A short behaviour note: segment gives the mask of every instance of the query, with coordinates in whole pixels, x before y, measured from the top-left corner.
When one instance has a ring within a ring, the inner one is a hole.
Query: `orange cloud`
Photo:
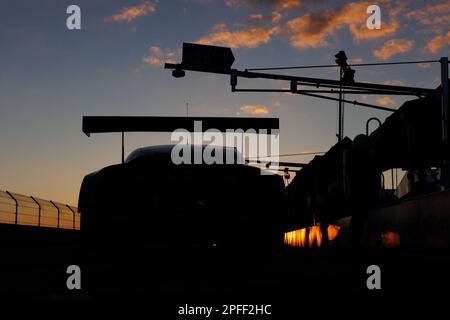
[[[357,57],[353,58],[349,58],[348,61],[349,64],[359,64],[363,63],[363,59],[360,57]]]
[[[398,28],[398,23],[396,19],[399,10],[389,9],[390,22],[385,22],[380,30],[371,30],[366,27],[367,16],[366,9],[372,3],[366,2],[359,3],[349,3],[341,6],[335,10],[325,10],[306,14],[293,19],[287,22],[284,28],[281,29],[280,34],[288,36],[291,45],[297,48],[311,48],[324,47],[330,45],[328,38],[336,33],[336,31],[344,27],[348,28],[355,42],[363,40],[379,38],[387,35],[394,34]]]
[[[226,30],[226,24],[222,22],[223,23],[218,23],[214,25],[212,29],[216,31],[222,31]]]
[[[285,0],[283,1],[275,1],[276,3],[276,7],[280,9],[290,10],[299,8],[301,4],[299,0]]]
[[[425,15],[430,14],[434,14],[441,13],[446,11],[450,11],[450,0],[449,2],[448,0],[444,2],[439,4],[432,5],[428,5],[424,7],[418,9],[407,14],[407,16]]]
[[[348,3],[340,6],[334,10],[325,10],[301,15],[288,21],[283,25],[276,25],[271,28],[261,27],[254,27],[239,31],[227,31],[224,24],[219,24],[214,27],[212,33],[196,41],[203,44],[228,46],[234,48],[242,47],[253,48],[268,43],[273,36],[286,37],[292,46],[300,49],[324,47],[330,45],[331,38],[340,29],[347,28],[351,34],[355,42],[383,37],[397,33],[399,25],[397,17],[404,9],[404,4],[389,8],[390,4],[387,0],[379,0],[379,3],[386,4],[386,14],[381,29],[372,31],[366,26],[368,15],[366,11],[371,2]],[[231,6],[246,6],[251,7],[270,6],[279,9],[293,8],[306,2],[294,1],[228,0],[227,4]],[[254,22],[264,21],[274,23],[280,22],[283,16],[280,12],[274,11],[271,16],[257,13],[250,15],[250,20]]]
[[[143,57],[142,60],[145,64],[148,64],[154,66],[162,66],[165,62],[170,63],[175,63],[174,57],[175,59],[176,53],[177,52],[171,51],[166,51],[168,52],[163,51],[160,47],[156,46],[152,46],[149,48],[150,54]]]
[[[449,16],[450,8],[450,1],[448,1],[438,4],[431,4],[406,13],[405,16],[409,19],[415,19],[421,24],[428,26],[432,26],[436,27],[438,25],[442,24],[448,26],[450,19],[450,14]]]
[[[443,26],[448,26],[450,23],[450,14],[445,14],[447,15],[440,15],[432,17],[428,16],[417,16],[416,19],[420,23],[426,26],[429,26],[436,31],[440,29]]]
[[[151,46],[150,49],[151,52],[155,54],[161,53],[162,51],[160,47],[156,46]]]
[[[403,54],[408,52],[412,49],[414,41],[413,40],[391,39],[393,40],[386,41],[381,48],[376,50],[373,52],[374,56],[380,59],[385,60],[386,60],[397,54]]]
[[[209,35],[202,38],[196,41],[196,42],[200,44],[225,46],[233,48],[241,48],[239,47],[254,48],[260,46],[260,45],[268,43],[275,29],[273,28],[270,29],[261,27],[256,27],[254,28],[249,28],[241,31],[231,32],[226,30],[214,32]]]
[[[124,8],[120,13],[112,15],[111,18],[114,21],[119,22],[123,22],[125,21],[130,22],[135,19],[139,17],[148,15],[156,11],[156,5],[148,2],[145,2],[141,4],[136,6],[128,7]]]
[[[263,20],[263,15],[261,14],[251,14],[249,17],[250,21],[259,21]]]
[[[427,42],[425,50],[434,54],[438,52],[446,45],[450,43],[450,37],[448,33],[448,27],[450,23],[450,0],[449,0],[436,4],[430,4],[409,12],[405,16],[409,19],[416,20],[421,25],[421,31],[428,33],[434,33],[435,35],[432,39]]]
[[[278,12],[274,11],[272,14],[270,22],[274,23],[278,23],[282,18],[282,14]]]
[[[292,10],[297,9],[301,7],[306,4],[317,2],[317,0],[276,0],[257,0],[259,1],[251,0],[225,0],[226,5],[233,7],[248,7],[253,8],[262,7],[275,8],[279,10]]]
[[[262,105],[241,105],[240,110],[245,113],[252,115],[265,115],[269,114],[269,110],[266,106]]]
[[[159,58],[155,56],[144,56],[143,58],[143,62],[147,64],[158,66],[161,66],[163,63],[163,61]]]
[[[442,36],[437,36],[430,40],[426,45],[425,50],[430,52],[434,54],[438,53],[444,46],[449,45],[450,45],[450,30],[446,35]]]
[[[270,14],[271,15],[256,14],[252,14],[249,16],[249,20],[252,22],[258,22],[262,21],[272,23],[277,23],[282,19],[283,15],[280,13],[276,11],[275,11]]]
[[[417,66],[421,68],[429,68],[431,65],[431,63],[418,63]]]
[[[435,54],[439,52],[442,48],[450,43],[450,35],[448,32],[448,27],[450,24],[450,0],[448,0],[440,3],[427,5],[416,9],[405,14],[406,18],[414,20],[421,25],[421,31],[427,34],[434,33],[435,35],[430,39],[429,39],[425,46],[425,51]],[[419,65],[419,67],[427,67],[427,65]]]
[[[387,80],[383,82],[384,84],[388,85],[401,86],[405,86],[405,85],[404,81],[398,79],[395,79],[391,80]]]
[[[391,98],[387,97],[381,97],[376,100],[377,103],[381,105],[386,106],[395,104],[395,103]]]

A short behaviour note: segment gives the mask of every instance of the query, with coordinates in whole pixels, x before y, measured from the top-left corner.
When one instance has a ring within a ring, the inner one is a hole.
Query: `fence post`
[[[55,207],[57,210],[57,227],[59,230],[60,220],[60,209],[54,202],[50,200],[50,204],[51,202]]]
[[[29,197],[38,205],[38,225],[40,228],[41,218],[41,208],[42,210],[40,203],[32,196]]]
[[[75,229],[75,212],[70,206],[66,204],[66,207],[72,212],[73,216],[73,229]]]
[[[9,191],[5,191],[15,202],[15,223],[17,226],[18,222],[18,201]]]

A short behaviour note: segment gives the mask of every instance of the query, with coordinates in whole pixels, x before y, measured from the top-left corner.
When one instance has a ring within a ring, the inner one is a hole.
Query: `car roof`
[[[157,145],[151,146],[143,147],[136,149],[129,154],[125,161],[125,163],[131,162],[137,159],[145,158],[157,155],[165,155],[170,156],[172,149],[177,145]],[[233,150],[236,154],[241,155],[241,154],[236,148],[232,147],[220,146],[216,146],[225,150]],[[209,145],[200,145],[204,150],[208,146],[213,146]],[[197,145],[190,145],[192,149]]]

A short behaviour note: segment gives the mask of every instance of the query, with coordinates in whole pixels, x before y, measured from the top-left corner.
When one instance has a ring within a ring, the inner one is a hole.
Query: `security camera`
[[[176,78],[181,78],[185,76],[185,71],[178,68],[172,71],[172,76]]]

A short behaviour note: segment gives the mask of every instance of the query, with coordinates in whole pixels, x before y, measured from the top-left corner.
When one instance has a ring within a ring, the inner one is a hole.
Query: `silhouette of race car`
[[[140,148],[131,153],[123,164],[112,165],[85,176],[81,186],[78,208],[81,214],[81,230],[83,238],[90,243],[118,244],[127,243],[164,247],[263,247],[282,245],[283,241],[284,197],[284,183],[280,175],[261,175],[261,169],[245,164],[174,164],[171,158],[173,144]]]

